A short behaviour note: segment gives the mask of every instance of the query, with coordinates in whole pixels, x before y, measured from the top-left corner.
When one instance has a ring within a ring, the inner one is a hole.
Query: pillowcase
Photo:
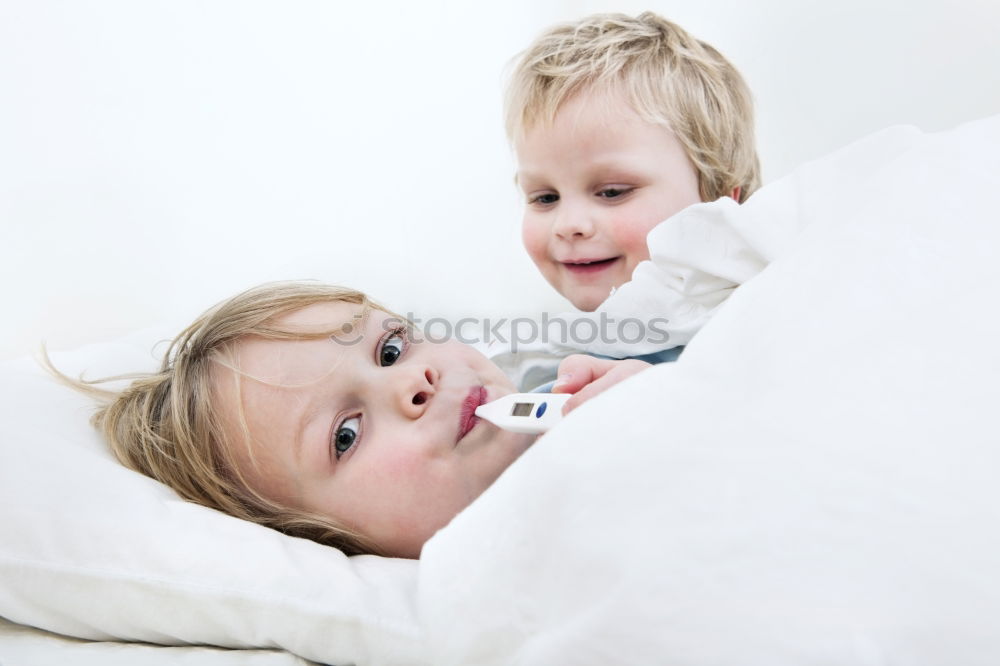
[[[99,642],[67,637],[22,625],[12,624],[0,618],[0,663],[9,666],[44,666],[55,663],[65,663],[77,666],[176,666],[180,664],[188,666],[314,666],[315,662],[305,660],[286,651],[274,649],[249,649],[235,650],[209,646],[161,646],[142,643],[126,643],[115,641]]]
[[[347,557],[335,549],[285,535],[185,501],[160,483],[120,466],[89,422],[93,401],[56,382],[31,358],[0,363],[0,615],[16,622],[75,637],[101,640],[116,639],[175,645],[190,643],[235,647],[279,647],[309,659],[327,663],[424,664],[421,634],[414,612],[417,562],[369,556]],[[146,331],[115,342],[51,355],[55,366],[70,376],[100,377],[156,367],[151,351],[160,331]]]

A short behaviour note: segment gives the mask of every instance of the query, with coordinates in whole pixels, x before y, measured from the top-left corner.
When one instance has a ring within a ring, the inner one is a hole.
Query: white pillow
[[[78,638],[135,640],[166,644],[198,643],[232,647],[279,647],[321,663],[423,663],[423,645],[414,610],[417,562],[366,556],[349,558],[332,548],[295,538],[180,500],[169,488],[119,465],[87,421],[93,410],[90,400],[53,381],[31,358],[0,364],[0,617]],[[84,370],[89,378],[153,367],[152,348],[157,336],[147,333],[114,343],[51,355],[56,366],[73,376]]]
[[[62,636],[38,629],[10,623],[0,618],[0,664],[7,666],[49,666],[53,664],[72,664],[76,666],[202,666],[314,666],[315,662],[305,660],[286,651],[274,649],[245,649],[237,650],[208,646],[161,646],[142,643],[127,643],[115,641],[91,641]]]

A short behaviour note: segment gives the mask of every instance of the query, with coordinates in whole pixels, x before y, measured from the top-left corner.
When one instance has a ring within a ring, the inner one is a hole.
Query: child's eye
[[[389,332],[383,340],[378,351],[379,363],[382,367],[391,366],[396,362],[406,349],[407,343],[405,336],[405,329],[400,328]]]
[[[627,194],[631,191],[631,188],[623,187],[609,187],[598,191],[597,196],[601,198],[609,199],[613,199],[621,197]]]
[[[559,195],[555,193],[544,193],[529,198],[528,203],[532,204],[549,205],[555,203],[559,200]]]
[[[361,421],[361,417],[353,417],[345,420],[336,430],[333,438],[334,456],[338,459],[353,447],[357,439]]]

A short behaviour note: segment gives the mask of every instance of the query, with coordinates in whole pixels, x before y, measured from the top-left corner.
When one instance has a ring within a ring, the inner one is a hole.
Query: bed
[[[80,663],[444,664],[995,664],[1000,656],[1000,487],[1000,427],[997,423],[1000,322],[995,306],[1000,279],[1000,233],[994,200],[1000,177],[1000,117],[932,135],[906,127],[888,130],[804,167],[765,188],[733,214],[744,244],[767,258],[766,267],[734,291],[677,361],[641,373],[580,408],[533,447],[475,502],[429,542],[420,561],[353,557],[182,502],[168,490],[117,465],[88,425],[89,402],[47,379],[31,358],[4,363],[0,375],[0,633],[0,665],[19,666],[68,658]],[[60,368],[97,375],[151,366],[158,329],[52,357]]]

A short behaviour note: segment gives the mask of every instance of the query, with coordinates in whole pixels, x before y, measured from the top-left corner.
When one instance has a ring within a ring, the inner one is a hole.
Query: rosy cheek
[[[543,225],[531,220],[529,216],[525,216],[522,225],[522,242],[529,256],[537,263],[543,259],[546,255],[547,237],[547,232]]]
[[[422,462],[423,447],[419,443],[399,441],[392,445],[389,454],[383,457],[378,466],[377,475],[396,488],[401,488],[413,484],[415,480],[419,479]]]
[[[633,266],[644,260],[649,258],[649,253],[646,238],[652,226],[633,222],[622,222],[617,228],[616,240],[619,250],[626,255],[629,264]]]

